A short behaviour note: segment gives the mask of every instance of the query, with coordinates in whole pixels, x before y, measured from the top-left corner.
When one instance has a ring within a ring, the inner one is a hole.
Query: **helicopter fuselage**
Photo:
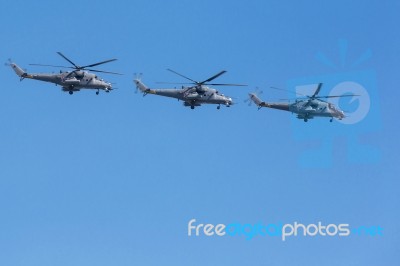
[[[14,63],[10,65],[19,76],[22,80],[26,78],[31,79],[53,83],[62,86],[63,91],[78,91],[81,89],[93,89],[109,91],[112,90],[112,84],[101,79],[97,75],[84,71],[60,72],[59,74],[39,73],[27,73],[15,64]]]
[[[144,94],[151,94],[163,96],[173,98],[175,98],[184,102],[184,106],[190,106],[192,109],[195,106],[199,106],[202,104],[211,104],[224,105],[228,107],[233,104],[232,98],[219,93],[217,90],[210,88],[206,86],[196,87],[183,87],[180,89],[151,89],[147,87],[139,80],[135,79],[134,81],[136,85]]]
[[[334,105],[328,102],[323,101],[316,99],[308,101],[309,100],[298,100],[293,103],[270,103],[266,102],[262,105],[265,107],[281,110],[288,111],[297,114],[297,118],[302,119],[311,119],[314,117],[327,117],[336,118],[340,120],[345,117],[344,112],[342,111]]]
[[[60,74],[48,73],[28,73],[10,60],[8,64],[20,78],[21,81],[26,78],[53,83],[62,86],[62,91],[68,91],[71,95],[74,91],[78,91],[81,89],[95,89],[98,96],[99,90],[103,90],[107,92],[111,91],[112,87],[111,83],[104,81],[92,72],[121,75],[120,73],[98,70],[91,68],[93,67],[118,60],[116,59],[111,59],[87,65],[81,66],[76,64],[60,52],[56,53],[71,64],[71,66],[62,66],[38,64],[31,64],[29,65],[42,66],[64,68],[74,69],[73,71],[67,72],[60,71]]]
[[[231,105],[233,100],[231,98],[219,93],[216,89],[204,88],[200,93],[194,89],[189,87],[190,88],[176,89],[152,89],[149,93],[178,99],[188,103],[209,104],[218,104]]]
[[[289,105],[289,111],[297,114],[299,119],[306,119],[316,117],[329,117],[336,118],[340,120],[345,117],[344,112],[342,111],[334,105],[328,102],[323,101],[318,99],[311,100],[299,100]]]
[[[254,94],[250,92],[249,96],[252,101],[256,103],[259,108],[264,107],[281,110],[288,111],[297,114],[297,118],[306,121],[315,117],[324,117],[335,118],[340,120],[345,118],[344,112],[337,107],[333,104],[328,102],[317,99],[301,100],[297,100],[293,103],[282,103],[264,102]]]

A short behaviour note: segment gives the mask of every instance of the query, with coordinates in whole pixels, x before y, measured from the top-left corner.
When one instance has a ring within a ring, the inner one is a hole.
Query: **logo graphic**
[[[300,236],[307,237],[313,237],[317,236],[324,237],[347,237],[354,233],[355,235],[378,236],[383,236],[383,229],[379,226],[373,226],[369,227],[363,226],[351,228],[349,224],[345,223],[339,224],[325,224],[320,221],[315,224],[304,224],[296,222],[283,224],[284,223],[276,223],[262,224],[264,223],[251,224],[231,223],[227,225],[223,224],[219,224],[215,225],[210,223],[205,224],[201,223],[197,223],[197,219],[191,219],[188,223],[187,233],[189,237],[195,236],[196,237],[202,236],[211,237],[222,237],[227,236],[236,237],[245,237],[246,240],[250,240],[257,236],[266,237],[280,237],[282,241],[286,241],[289,238]]]
[[[304,95],[312,95],[316,88],[318,83],[323,83],[320,94],[329,96],[338,95],[357,95],[359,96],[326,99],[331,103],[335,105],[345,112],[346,117],[341,120],[335,119],[335,123],[329,123],[329,119],[316,118],[309,121],[306,125],[292,115],[292,130],[294,139],[305,144],[309,149],[301,152],[298,161],[299,165],[306,168],[324,168],[331,167],[334,161],[342,163],[377,163],[380,159],[380,151],[371,144],[361,143],[360,139],[367,134],[371,134],[380,130],[380,122],[379,101],[375,71],[371,69],[363,69],[362,65],[372,58],[372,53],[369,49],[351,64],[347,63],[348,48],[347,41],[340,39],[339,44],[340,63],[336,64],[323,53],[317,53],[316,58],[325,68],[329,68],[330,74],[318,75],[294,79],[287,81],[288,89]],[[334,142],[345,140],[345,147],[334,146]],[[334,149],[340,149],[340,152],[334,153]],[[334,158],[334,154],[340,154],[340,156]]]

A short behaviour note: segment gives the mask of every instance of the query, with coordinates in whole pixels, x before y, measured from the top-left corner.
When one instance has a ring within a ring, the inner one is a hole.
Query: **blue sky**
[[[82,91],[71,96],[53,85],[31,80],[20,81],[11,69],[5,67],[0,73],[3,91],[0,100],[0,265],[21,265],[265,265],[399,265],[399,188],[397,100],[399,96],[398,77],[400,57],[400,36],[397,32],[399,3],[395,1],[335,1],[330,3],[310,1],[113,1],[103,3],[96,1],[63,2],[45,1],[7,1],[0,11],[2,30],[1,56],[5,62],[9,58],[32,72],[56,72],[60,69],[33,67],[28,63],[66,64],[55,52],[60,51],[81,66],[115,57],[118,61],[102,66],[104,70],[122,72],[124,76],[103,75],[105,79],[117,83],[118,90],[97,96],[93,91]],[[289,113],[248,107],[243,101],[248,93],[258,86],[264,91],[263,99],[270,100],[289,97],[285,92],[270,90],[269,86],[288,88],[300,82],[321,82],[325,84],[320,94],[328,94],[336,82],[351,80],[364,84],[371,96],[371,111],[364,123],[348,126],[325,119],[316,119],[306,124]],[[187,237],[187,223],[192,217],[203,223],[315,223],[348,223],[353,226],[382,226],[385,235],[377,237],[352,235],[346,238],[299,237],[283,242],[275,238],[257,237],[249,241],[242,237]],[[143,72],[143,82],[152,87],[158,86],[157,81],[182,82],[180,78],[168,72],[169,67],[200,81],[224,69],[229,71],[217,81],[245,83],[250,87],[224,87],[222,92],[237,99],[238,105],[217,111],[215,106],[205,106],[191,110],[174,100],[150,95],[143,97],[135,92],[132,73]],[[315,58],[321,52],[338,67],[333,68],[323,64]],[[351,66],[367,50],[373,55],[362,64]],[[341,63],[340,43],[347,42],[345,63]]]

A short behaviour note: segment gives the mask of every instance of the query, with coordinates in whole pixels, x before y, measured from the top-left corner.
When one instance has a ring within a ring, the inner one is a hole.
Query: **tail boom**
[[[250,93],[249,96],[252,101],[257,105],[259,109],[263,107],[282,110],[287,111],[289,111],[290,108],[288,103],[270,103],[263,101],[254,93]]]

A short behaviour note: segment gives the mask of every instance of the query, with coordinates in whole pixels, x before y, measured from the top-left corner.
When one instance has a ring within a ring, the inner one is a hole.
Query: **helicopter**
[[[54,65],[32,64],[28,65],[41,66],[45,66],[65,68],[74,69],[71,71],[62,71],[58,74],[50,73],[28,73],[10,60],[6,65],[10,66],[20,78],[21,81],[26,78],[53,83],[62,86],[62,90],[69,93],[71,95],[75,92],[79,91],[82,89],[92,89],[97,90],[95,95],[98,95],[100,90],[107,92],[113,91],[112,84],[100,78],[95,74],[89,72],[105,73],[110,74],[123,75],[119,73],[90,69],[92,67],[118,60],[116,59],[111,59],[89,65],[81,66],[77,65],[60,52],[56,52],[58,54],[71,64],[73,66],[58,66]]]
[[[324,83],[319,83],[317,88],[313,94],[314,95],[305,95],[297,93],[295,94],[301,95],[305,97],[304,99],[297,98],[294,103],[286,102],[264,102],[257,96],[263,93],[262,92],[256,93],[257,92],[249,93],[249,98],[244,102],[249,102],[249,106],[254,102],[258,107],[258,109],[264,107],[287,111],[297,114],[297,119],[303,119],[306,123],[309,119],[313,119],[315,117],[326,117],[330,118],[330,122],[332,122],[334,118],[341,120],[346,117],[345,113],[339,108],[333,104],[329,102],[320,99],[344,97],[349,97],[358,96],[360,95],[348,95],[322,96],[318,96],[319,93],[323,84]],[[270,87],[274,89],[283,90],[275,87]]]
[[[143,94],[143,96],[150,94],[158,95],[168,97],[175,98],[183,101],[183,105],[192,109],[199,106],[203,104],[216,104],[218,109],[220,109],[221,105],[225,105],[226,107],[230,107],[233,103],[232,98],[220,93],[218,90],[209,87],[208,85],[215,86],[245,86],[247,85],[234,84],[208,83],[227,72],[223,70],[209,78],[203,81],[196,81],[177,72],[168,68],[167,70],[190,81],[190,83],[173,83],[176,84],[189,84],[189,86],[184,86],[180,89],[151,89],[144,84],[141,80],[141,76],[137,76],[134,80],[137,89],[139,89]]]

